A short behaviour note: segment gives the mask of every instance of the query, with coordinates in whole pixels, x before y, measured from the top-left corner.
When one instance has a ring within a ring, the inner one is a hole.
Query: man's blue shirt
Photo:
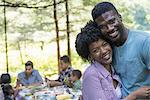
[[[32,73],[28,79],[27,80],[26,73],[24,72],[22,72],[18,74],[18,79],[19,79],[21,84],[25,86],[28,85],[35,83],[42,82],[43,82],[42,78],[37,70],[33,69]]]
[[[118,47],[114,47],[113,52],[114,50],[113,59],[113,65],[115,69],[117,74],[119,75],[122,82],[122,92],[123,96],[126,96],[131,92],[137,89],[142,86],[150,86],[150,50],[150,34],[144,32],[136,31],[129,30],[129,32],[128,37],[126,41],[122,46]]]

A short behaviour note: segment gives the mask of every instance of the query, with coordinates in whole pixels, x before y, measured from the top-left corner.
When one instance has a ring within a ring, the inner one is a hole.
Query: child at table
[[[80,70],[73,70],[70,78],[70,87],[74,89],[72,90],[81,90],[81,82],[80,77],[81,79],[82,74]]]
[[[66,85],[65,82],[66,84],[66,80],[67,82],[70,77],[73,69],[72,68],[70,62],[70,60],[69,56],[65,55],[61,57],[60,58],[60,66],[61,70],[59,76],[60,77],[56,80],[50,80],[46,78],[46,82],[47,82],[49,86],[54,87],[52,86],[57,86]]]
[[[7,72],[6,74],[2,74],[0,80],[1,87],[2,91],[1,90],[0,96],[1,100],[14,100],[14,90],[10,84],[11,82],[11,78],[9,74]]]
[[[3,100],[14,100],[14,91],[11,85],[7,84],[5,85],[3,85],[2,88],[4,96],[5,99]]]

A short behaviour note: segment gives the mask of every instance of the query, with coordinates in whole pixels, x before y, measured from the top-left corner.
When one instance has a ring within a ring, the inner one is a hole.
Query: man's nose
[[[108,24],[107,27],[108,32],[112,31],[114,28],[115,27],[111,24]]]
[[[26,71],[29,72],[29,70]]]

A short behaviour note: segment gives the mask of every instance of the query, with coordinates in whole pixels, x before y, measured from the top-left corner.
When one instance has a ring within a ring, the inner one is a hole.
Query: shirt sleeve
[[[142,49],[142,55],[144,64],[148,67],[149,71],[150,69],[150,37],[149,37],[144,41]]]
[[[83,80],[83,99],[86,100],[106,100],[106,98],[102,89],[102,88],[101,84],[100,79],[96,73],[92,73],[94,74],[90,74],[84,77]]]
[[[22,80],[24,77],[24,72],[22,72],[18,74],[17,77],[18,79]]]
[[[43,80],[41,76],[37,70],[36,73],[38,82],[43,82]]]
[[[17,76],[17,79],[21,80],[19,79],[21,79],[20,74],[20,72]]]
[[[81,81],[79,80],[73,84],[73,88],[76,90],[80,89],[79,90],[82,88],[81,87]]]
[[[23,74],[23,72],[22,72],[17,75],[17,79],[18,83],[24,85],[22,86],[26,85],[27,85],[27,84],[24,79]]]
[[[63,81],[62,76],[62,72],[60,72],[58,79],[56,81],[62,82]]]

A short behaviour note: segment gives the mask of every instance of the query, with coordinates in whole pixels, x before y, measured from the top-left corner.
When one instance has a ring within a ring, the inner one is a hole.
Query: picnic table
[[[45,85],[40,85],[42,86],[30,87],[24,87],[20,89],[17,95],[16,100],[79,100],[79,99],[81,95],[81,90],[74,90],[65,86],[49,87]]]

